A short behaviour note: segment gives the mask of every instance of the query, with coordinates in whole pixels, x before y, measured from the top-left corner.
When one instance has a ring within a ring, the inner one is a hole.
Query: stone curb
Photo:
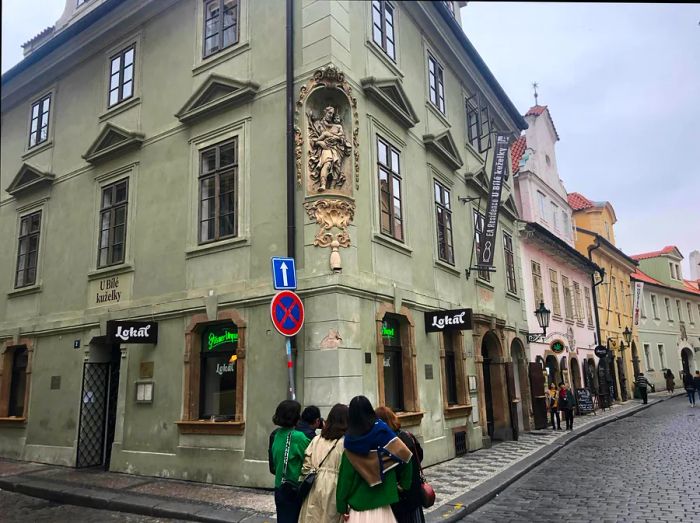
[[[647,405],[641,404],[617,415],[612,415],[598,422],[589,424],[580,430],[566,434],[556,441],[546,445],[527,457],[471,490],[447,502],[441,508],[426,516],[426,523],[451,523],[459,521],[491,500],[513,483],[551,457],[563,448],[581,437],[611,423],[631,416],[652,406],[681,395],[682,394],[674,394],[667,397],[651,399]]]
[[[158,517],[210,523],[271,523],[273,519],[262,514],[241,509],[224,509],[210,504],[190,502],[106,489],[91,488],[74,485],[69,485],[18,475],[0,477],[0,489],[61,503],[100,509]]]

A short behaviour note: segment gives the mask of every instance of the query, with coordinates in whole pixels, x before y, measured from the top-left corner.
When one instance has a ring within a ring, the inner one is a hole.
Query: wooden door
[[[545,386],[543,372],[542,368],[538,362],[530,362],[528,366],[529,370],[530,387],[531,393],[533,413],[535,429],[543,429],[547,427],[547,416],[545,390]]]

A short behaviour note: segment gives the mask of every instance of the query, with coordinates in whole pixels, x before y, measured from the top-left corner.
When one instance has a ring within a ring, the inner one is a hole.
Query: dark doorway
[[[691,374],[690,363],[690,359],[692,358],[692,354],[689,349],[685,348],[684,348],[681,353],[682,361],[682,368],[685,373],[690,374]]]
[[[635,381],[640,371],[638,350],[636,345],[633,341],[631,346],[632,356],[633,370]]]
[[[81,397],[80,420],[78,432],[78,437],[76,467],[80,468],[101,466],[108,471],[111,457],[111,450],[115,432],[121,353],[118,345],[112,345],[102,348],[102,353],[109,351],[105,356],[107,361],[84,363]]]
[[[615,365],[615,360],[612,355],[612,351],[610,351],[608,356],[607,363],[607,368],[610,375],[609,382],[609,393],[612,399],[619,400],[617,379]]]
[[[540,362],[530,362],[529,367],[530,390],[532,398],[533,414],[535,429],[543,429],[547,427],[547,416],[545,390],[544,371]]]
[[[561,381],[561,376],[559,368],[559,364],[555,356],[549,355],[545,361],[547,374],[548,386],[553,383],[558,386]]]
[[[493,438],[494,432],[493,398],[491,386],[491,359],[489,356],[489,352],[486,343],[483,343],[482,346],[483,366],[482,365],[485,399],[485,406],[487,421],[487,430],[489,437]]]
[[[570,361],[570,371],[572,383],[571,386],[575,389],[581,388],[581,379],[579,363],[577,359],[573,358]]]
[[[620,384],[620,394],[622,401],[626,401],[628,399],[627,388],[626,383],[627,381],[625,373],[625,368],[624,361],[622,357],[617,357],[617,368],[619,376]]]

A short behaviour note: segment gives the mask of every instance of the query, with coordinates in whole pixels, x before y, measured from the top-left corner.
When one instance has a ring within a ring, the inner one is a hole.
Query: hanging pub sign
[[[438,332],[462,330],[472,330],[472,309],[456,309],[454,310],[448,310],[430,311],[424,313],[425,327],[426,332]]]
[[[122,344],[157,344],[158,336],[158,323],[154,321],[107,320],[107,337],[110,342]]]
[[[600,345],[599,345],[595,347],[594,352],[597,357],[602,358],[606,357],[607,356],[609,351],[608,351],[607,347]]]
[[[503,181],[507,174],[507,165],[508,151],[510,140],[510,134],[498,132],[496,136],[495,156],[493,162],[490,186],[483,231],[479,239],[479,256],[477,262],[477,266],[482,267],[492,267],[495,252],[497,228]]]

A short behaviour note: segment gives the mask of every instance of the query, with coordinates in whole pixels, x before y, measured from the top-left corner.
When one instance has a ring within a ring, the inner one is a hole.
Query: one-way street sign
[[[293,258],[271,257],[272,267],[273,285],[276,290],[293,290],[297,288],[297,284],[295,266],[295,262]]]

